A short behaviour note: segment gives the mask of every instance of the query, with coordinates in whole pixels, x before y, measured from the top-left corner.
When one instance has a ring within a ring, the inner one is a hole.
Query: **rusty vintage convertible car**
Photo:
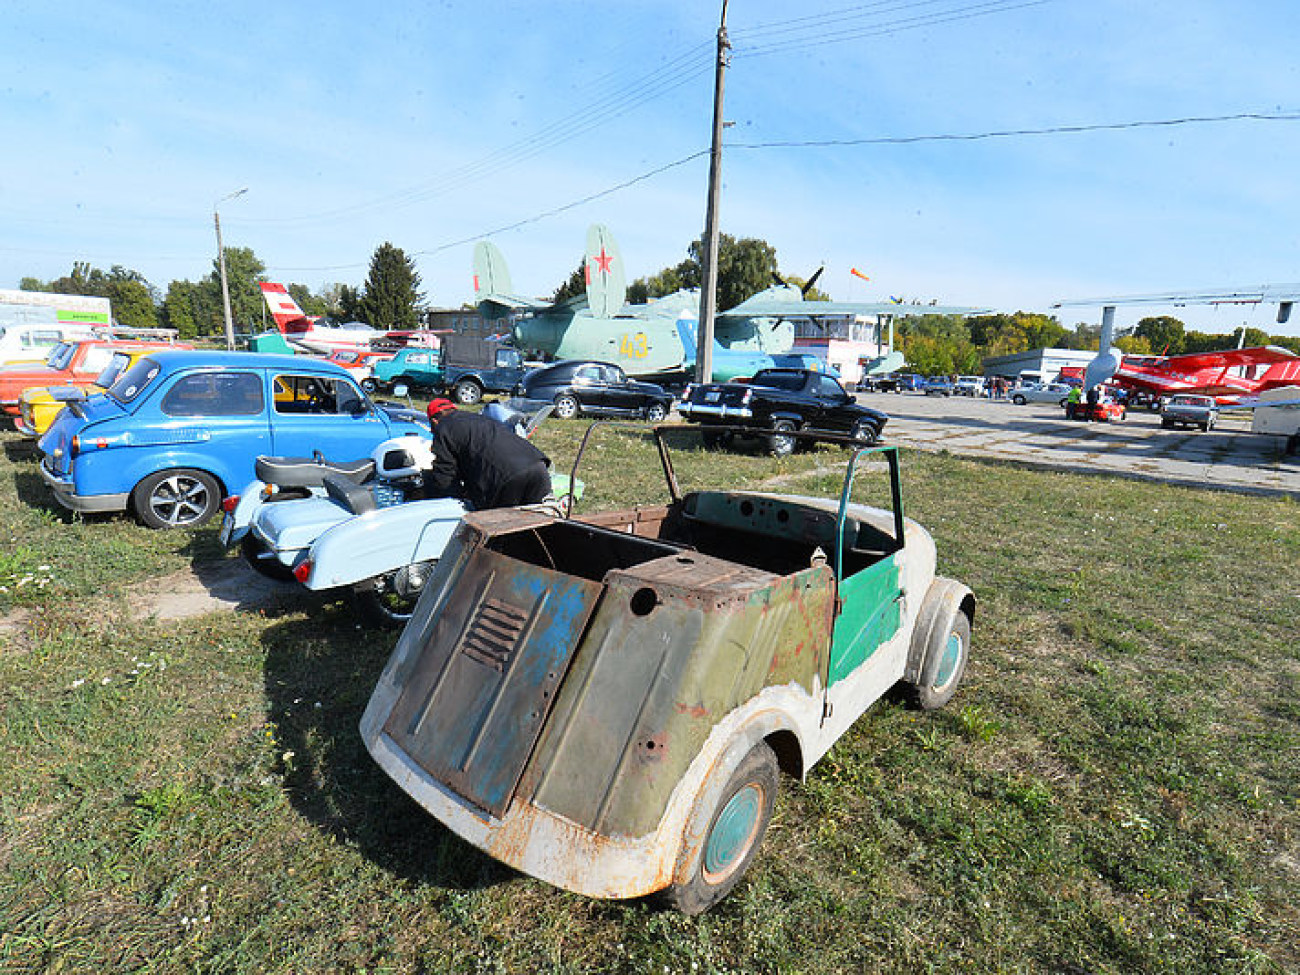
[[[664,434],[686,428],[661,426],[654,431],[672,499],[669,504],[566,518],[527,508],[469,512],[447,547],[369,702],[361,726],[366,747],[397,784],[458,835],[507,864],[550,883],[596,898],[629,898],[660,891],[684,913],[701,913],[726,895],[750,864],[771,816],[779,772],[802,778],[873,702],[902,681],[926,710],[947,703],[965,672],[975,600],[965,585],[935,575],[936,549],[926,530],[902,514],[897,449],[871,446],[854,452],[839,499],[737,491],[680,492]],[[869,507],[850,499],[859,466],[877,467],[888,507]]]

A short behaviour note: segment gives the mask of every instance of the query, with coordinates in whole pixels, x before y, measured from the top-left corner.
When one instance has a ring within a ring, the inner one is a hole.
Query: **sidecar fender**
[[[439,559],[467,508],[464,503],[454,499],[444,498],[407,503],[380,509],[352,518],[323,532],[311,546],[308,555],[312,567],[304,584],[313,591],[351,585],[393,571],[405,565]]]

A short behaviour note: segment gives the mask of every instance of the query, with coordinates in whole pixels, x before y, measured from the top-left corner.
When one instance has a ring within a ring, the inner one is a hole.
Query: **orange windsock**
[[[868,276],[860,271],[856,268],[851,268],[850,271],[851,274],[865,281],[870,280]]]

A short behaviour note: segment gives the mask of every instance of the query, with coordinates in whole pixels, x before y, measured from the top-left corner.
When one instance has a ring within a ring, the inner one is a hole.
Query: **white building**
[[[998,376],[1011,379],[1019,378],[1023,372],[1040,373],[1046,381],[1054,381],[1063,369],[1084,369],[1097,355],[1097,351],[1043,348],[1010,355],[988,357],[982,360],[983,374],[987,377]]]

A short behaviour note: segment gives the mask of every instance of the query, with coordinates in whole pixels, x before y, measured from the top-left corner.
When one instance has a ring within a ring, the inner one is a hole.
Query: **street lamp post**
[[[227,274],[218,208],[221,203],[237,198],[247,192],[246,187],[218,199],[214,204],[214,220],[218,252],[218,262],[222,293],[225,333],[228,350],[234,350],[234,335],[232,315],[229,295]]]

